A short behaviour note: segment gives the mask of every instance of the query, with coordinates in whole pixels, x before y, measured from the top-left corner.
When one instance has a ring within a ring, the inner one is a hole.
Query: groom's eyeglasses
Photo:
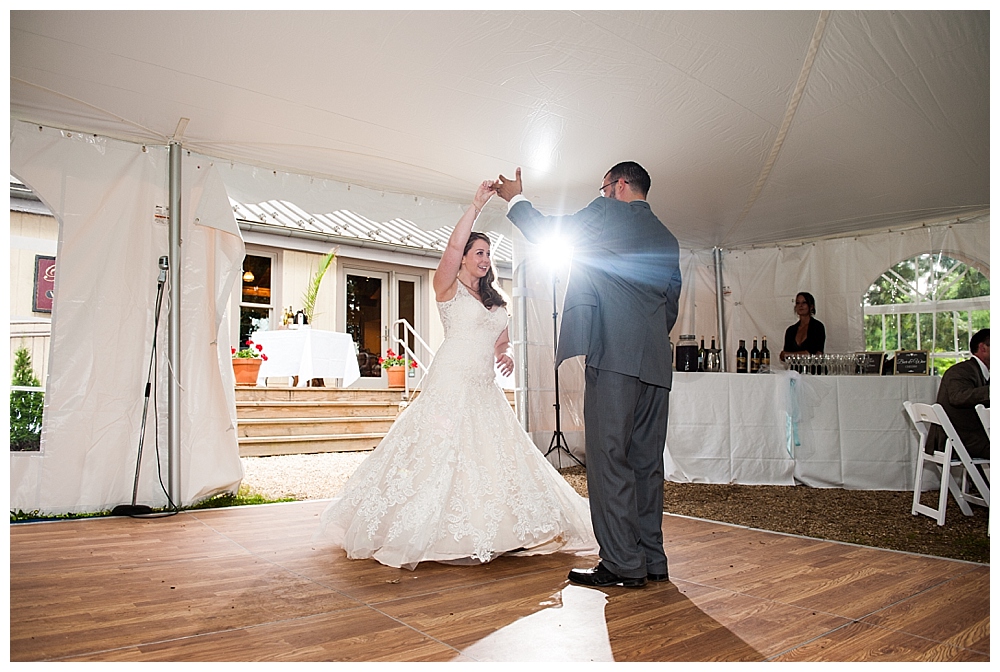
[[[616,179],[602,185],[599,191],[600,194],[603,198],[605,195],[604,193],[607,188],[612,186],[618,182],[618,179]],[[624,180],[627,185],[629,180]]]

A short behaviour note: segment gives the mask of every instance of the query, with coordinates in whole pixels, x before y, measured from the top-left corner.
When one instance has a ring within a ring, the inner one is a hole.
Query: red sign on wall
[[[53,304],[55,272],[56,268],[55,257],[36,255],[35,262],[33,312],[51,313]]]

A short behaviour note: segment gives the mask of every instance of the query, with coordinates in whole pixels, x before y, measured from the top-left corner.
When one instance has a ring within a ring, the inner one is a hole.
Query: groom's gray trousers
[[[648,573],[667,574],[667,564],[662,535],[663,509],[663,465],[669,406],[669,389],[643,383],[639,378],[587,366],[584,408],[586,435],[585,443],[588,491],[595,534],[601,548],[600,556],[604,565],[618,575],[632,578],[645,577]]]

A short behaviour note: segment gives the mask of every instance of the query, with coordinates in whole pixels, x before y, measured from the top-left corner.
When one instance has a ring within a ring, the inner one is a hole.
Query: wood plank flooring
[[[770,533],[678,516],[663,517],[671,582],[634,589],[590,589],[568,584],[565,574],[573,567],[590,567],[596,560],[560,554],[525,558],[503,557],[485,566],[459,567],[424,562],[414,571],[392,569],[371,561],[349,561],[342,552],[313,539],[325,501],[314,501],[199,511],[151,520],[113,518],[12,525],[10,533],[10,656],[12,661],[794,661],[989,661],[989,566]]]

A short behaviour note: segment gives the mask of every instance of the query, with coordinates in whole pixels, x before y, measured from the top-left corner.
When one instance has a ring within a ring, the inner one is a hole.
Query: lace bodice
[[[424,387],[433,384],[430,377],[452,376],[467,377],[479,384],[493,383],[495,376],[495,343],[508,324],[508,315],[505,308],[488,309],[468,291],[468,289],[459,281],[456,293],[452,299],[437,304],[444,328],[444,339],[435,356],[428,380],[424,382]]]

